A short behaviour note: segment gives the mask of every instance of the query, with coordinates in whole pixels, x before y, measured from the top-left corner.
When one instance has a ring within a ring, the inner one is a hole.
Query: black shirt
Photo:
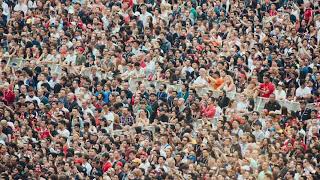
[[[222,97],[220,96],[218,100],[218,106],[219,104],[220,108],[224,108],[227,107],[230,101],[231,100],[227,97],[226,96]]]
[[[264,107],[264,109],[267,109],[269,111],[273,111],[280,110],[281,109],[281,105],[276,101],[272,102],[270,101],[266,103]]]
[[[302,110],[298,111],[297,110],[296,115],[300,121],[304,121],[310,119],[311,117],[311,110],[309,109],[306,109]]]

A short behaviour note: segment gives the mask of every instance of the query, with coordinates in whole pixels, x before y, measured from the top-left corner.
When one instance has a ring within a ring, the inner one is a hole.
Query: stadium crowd
[[[314,0],[62,0],[0,0],[0,61],[0,179],[40,179],[63,180],[72,179],[169,180],[254,179],[261,180],[276,179],[301,180],[320,179],[320,120],[320,20],[319,1]],[[291,103],[296,103],[295,110],[287,106]],[[266,101],[262,107],[258,100]]]

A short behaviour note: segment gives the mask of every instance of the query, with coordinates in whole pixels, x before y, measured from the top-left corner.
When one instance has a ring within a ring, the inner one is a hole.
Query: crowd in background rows
[[[49,179],[53,180],[82,179],[133,179],[137,180],[150,179],[167,180],[256,179],[260,180],[287,179],[320,179],[320,146],[319,142],[320,118],[320,20],[319,1],[314,0],[101,0],[0,0],[0,167],[1,179]],[[287,106],[291,101],[300,105],[296,112]],[[261,108],[256,99],[262,99],[266,102]]]

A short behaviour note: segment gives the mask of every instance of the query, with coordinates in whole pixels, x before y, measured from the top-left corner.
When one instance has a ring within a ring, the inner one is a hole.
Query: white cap
[[[134,14],[134,16],[140,16],[140,12],[136,11]]]
[[[4,141],[2,140],[0,140],[0,144],[5,145],[6,145]]]

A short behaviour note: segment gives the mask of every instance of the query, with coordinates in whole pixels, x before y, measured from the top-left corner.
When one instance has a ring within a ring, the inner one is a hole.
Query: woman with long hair
[[[234,83],[233,79],[230,75],[226,75],[224,79],[224,81],[223,90],[227,92],[226,93],[231,95],[232,97],[236,92],[236,87]]]
[[[147,110],[143,109],[142,109],[138,111],[138,115],[136,120],[136,124],[135,122],[134,126],[138,126],[139,128],[139,126],[144,127],[149,125],[148,112]]]

